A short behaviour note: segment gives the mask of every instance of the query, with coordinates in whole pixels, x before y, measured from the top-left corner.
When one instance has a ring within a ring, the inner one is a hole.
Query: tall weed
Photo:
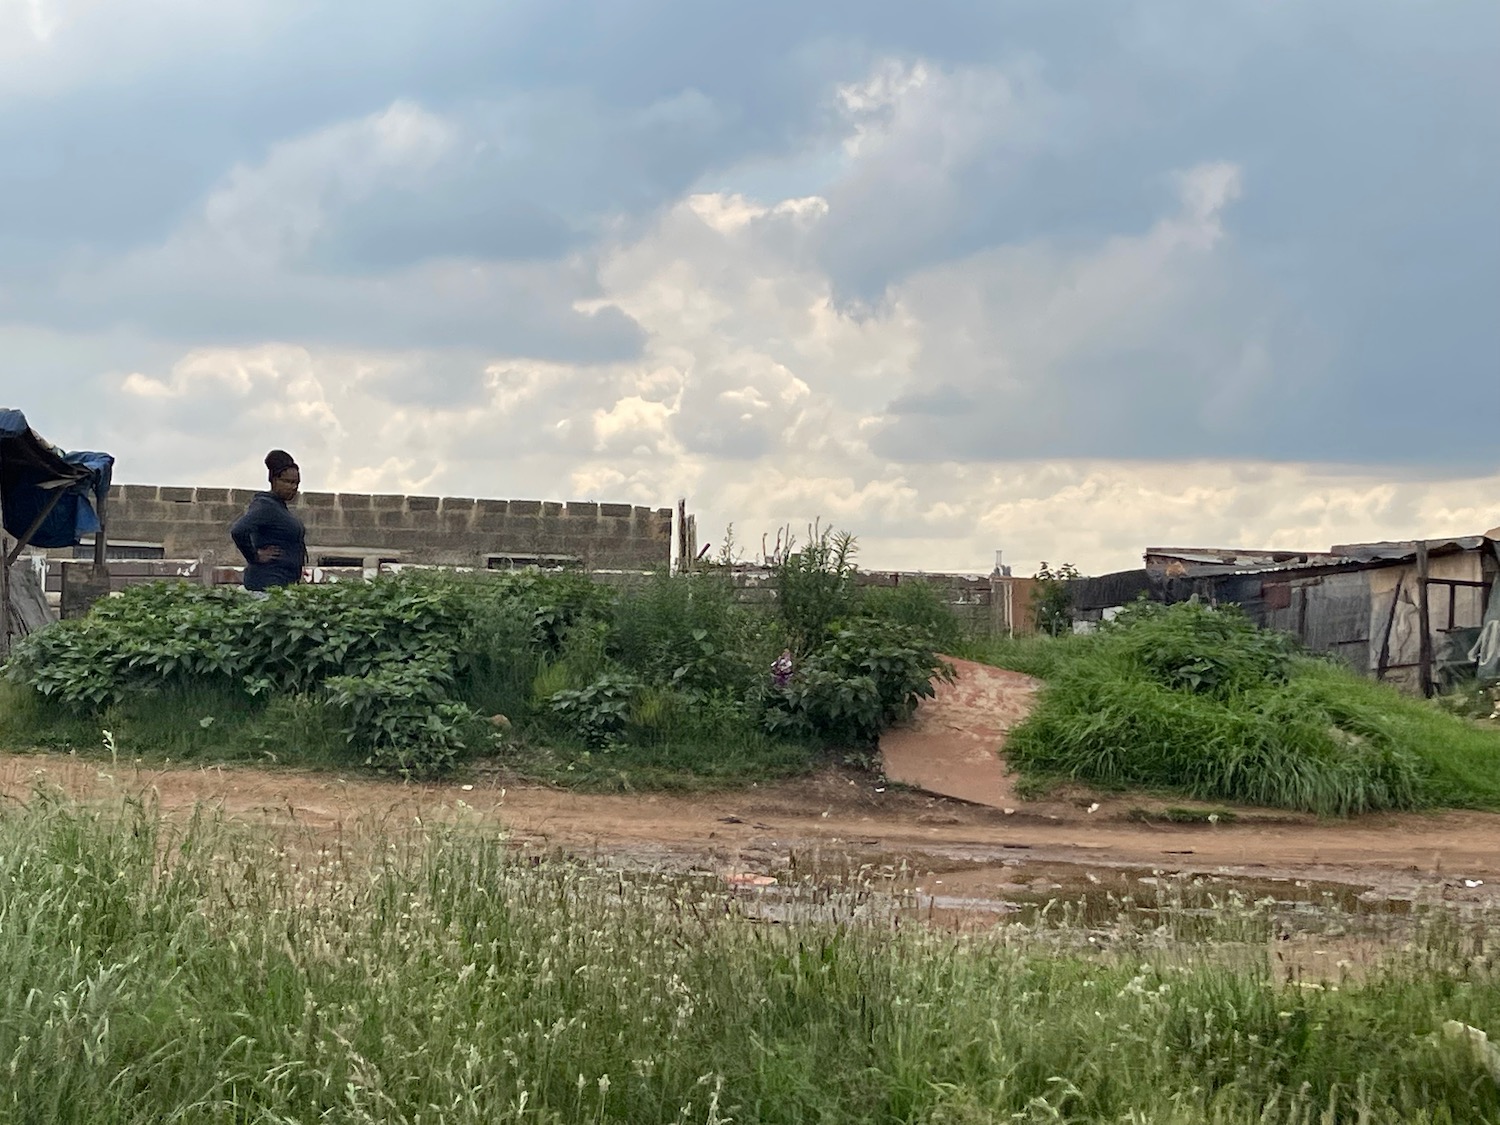
[[[904,580],[894,587],[864,587],[859,591],[858,610],[861,615],[910,627],[922,631],[941,652],[951,653],[965,640],[965,631],[949,600],[947,591],[939,584],[923,580]]]

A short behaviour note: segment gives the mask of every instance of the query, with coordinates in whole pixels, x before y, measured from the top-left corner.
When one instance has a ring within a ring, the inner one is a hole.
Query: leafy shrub
[[[451,698],[452,670],[442,659],[430,657],[412,661],[388,660],[364,675],[332,677],[325,684],[328,702],[345,716],[344,732],[350,746],[363,749],[367,766],[408,775],[435,775],[453,767],[465,750],[463,727],[475,721],[474,711]]]
[[[858,609],[861,615],[912,627],[925,633],[941,651],[950,652],[963,642],[964,630],[948,599],[947,592],[938,584],[920,580],[909,580],[892,587],[866,587],[859,592]]]
[[[633,590],[616,604],[609,647],[615,659],[647,682],[705,695],[723,693],[742,697],[771,658],[765,619],[736,601],[733,586],[719,575],[706,573],[683,576],[658,575]]]
[[[1259,628],[1234,604],[1213,609],[1195,602],[1169,606],[1142,600],[1124,610],[1115,620],[1103,626],[1111,646],[1160,684],[1226,699],[1236,693],[1288,680],[1299,646],[1291,635]]]
[[[784,688],[773,689],[768,699],[767,722],[769,729],[790,731],[852,746],[874,746],[883,728],[911,714],[921,700],[934,695],[933,679],[951,679],[954,671],[936,653],[928,636],[920,629],[887,621],[855,619],[809,657]]]
[[[250,599],[238,591],[164,583],[134,588],[99,605],[84,619],[64,622],[26,638],[7,666],[8,678],[78,714],[96,714],[123,701],[198,688],[230,689],[265,700],[320,691],[345,715],[349,746],[373,765],[417,773],[445,770],[463,747],[451,732],[462,717],[449,695],[468,623],[468,606],[457,586],[402,578],[367,583],[290,587],[273,591],[267,599]]]
[[[549,704],[552,714],[559,719],[567,730],[582,739],[589,747],[597,749],[608,748],[621,738],[631,717],[632,700],[641,687],[635,680],[616,675],[604,675],[580,689],[558,691],[550,697]]]
[[[934,661],[927,638],[877,619],[848,617],[852,602],[852,539],[824,534],[812,550],[823,562],[801,573],[806,597],[828,576],[846,629],[831,640],[834,619],[808,626],[806,636],[822,635],[817,652],[806,660],[800,694],[766,701],[769,664],[785,638],[773,614],[737,603],[730,585],[711,575],[655,580],[623,597],[578,575],[410,573],[365,583],[289,587],[254,600],[239,591],[170,583],[138,587],[101,603],[85,619],[61,623],[21,642],[4,674],[27,703],[0,719],[28,743],[96,747],[102,726],[127,736],[132,749],[188,757],[208,753],[323,761],[347,755],[374,768],[414,775],[439,774],[490,739],[479,715],[506,714],[524,739],[529,726],[564,736],[562,750],[634,748],[648,774],[665,777],[695,760],[706,775],[752,775],[758,762],[779,775],[807,762],[812,737],[866,743],[916,698],[901,686],[919,674],[921,664],[903,671],[907,640]],[[800,619],[816,617],[808,600]]]

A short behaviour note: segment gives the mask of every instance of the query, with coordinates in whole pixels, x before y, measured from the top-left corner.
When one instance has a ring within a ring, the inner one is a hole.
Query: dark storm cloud
[[[933,315],[918,376],[891,390],[877,449],[894,458],[1095,455],[1451,460],[1484,443],[1500,399],[1500,9],[1482,0],[1427,6],[1137,0],[1079,14],[1044,0],[998,4],[883,0],[717,5],[678,0],[560,3],[378,0],[359,6],[230,0],[217,7],[142,5],[143,16],[86,12],[0,81],[0,322],[45,336],[129,336],[143,349],[286,340],[350,348],[442,351],[431,377],[385,387],[417,401],[466,402],[484,354],[597,364],[637,356],[644,333],[619,311],[579,312],[601,295],[593,262],[612,240],[636,236],[681,195],[732,174],[771,188],[784,168],[814,169],[830,211],[803,252],[826,273],[839,308],[874,307],[924,276],[1009,245],[1045,247],[1043,275],[1012,280],[1017,293],[1058,283],[1044,271],[1147,231],[1176,206],[1173,173],[1219,160],[1236,166],[1243,182],[1211,258],[1182,268],[1192,291],[1172,296],[1169,311],[1054,326],[1080,340],[1063,350],[1025,339],[1024,323],[987,335],[1006,305],[979,300],[965,318]],[[396,158],[348,171],[363,149],[316,144],[399,104],[414,106],[447,132],[419,168]],[[674,425],[689,447],[736,458],[766,453],[776,427],[703,394]],[[890,59],[903,75],[925,67],[926,86],[857,109],[838,93],[880,74]],[[79,389],[115,365],[80,354],[59,363]],[[959,271],[931,309],[954,305],[986,279]],[[220,224],[209,204],[235,190],[245,209]],[[933,343],[936,333],[982,342],[970,349]],[[857,127],[871,134],[857,152],[841,150]]]

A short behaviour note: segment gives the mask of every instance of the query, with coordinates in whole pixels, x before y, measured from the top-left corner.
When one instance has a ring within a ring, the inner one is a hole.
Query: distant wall
[[[537,561],[575,560],[590,568],[651,569],[670,565],[673,511],[621,504],[312,492],[302,494],[292,507],[306,525],[310,562],[316,566],[321,557],[478,567]],[[106,516],[109,541],[161,546],[165,558],[194,558],[212,551],[222,563],[239,562],[228,530],[255,494],[249,490],[119,485],[112,488]]]
[[[906,584],[923,583],[941,591],[951,610],[969,632],[981,636],[1031,635],[1037,632],[1034,604],[1036,579],[996,575],[979,577],[968,575],[903,572],[859,571],[856,580],[859,585],[869,587],[896,587]],[[767,567],[741,565],[730,573],[742,601],[774,601],[773,572]]]

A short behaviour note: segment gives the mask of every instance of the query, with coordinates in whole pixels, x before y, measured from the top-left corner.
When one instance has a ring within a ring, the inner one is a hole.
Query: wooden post
[[[94,546],[94,558],[95,578],[107,566],[107,515],[106,511],[108,496],[107,492],[103,495],[97,496],[97,504],[96,513],[99,524],[99,528],[95,535]]]
[[[7,536],[0,530],[0,660],[7,658],[10,652],[10,623],[11,619],[10,592],[10,567],[7,561],[8,555]]]
[[[1424,698],[1433,695],[1432,643],[1430,623],[1428,588],[1428,550],[1426,541],[1419,541],[1416,548],[1417,594],[1419,625],[1419,684]]]

